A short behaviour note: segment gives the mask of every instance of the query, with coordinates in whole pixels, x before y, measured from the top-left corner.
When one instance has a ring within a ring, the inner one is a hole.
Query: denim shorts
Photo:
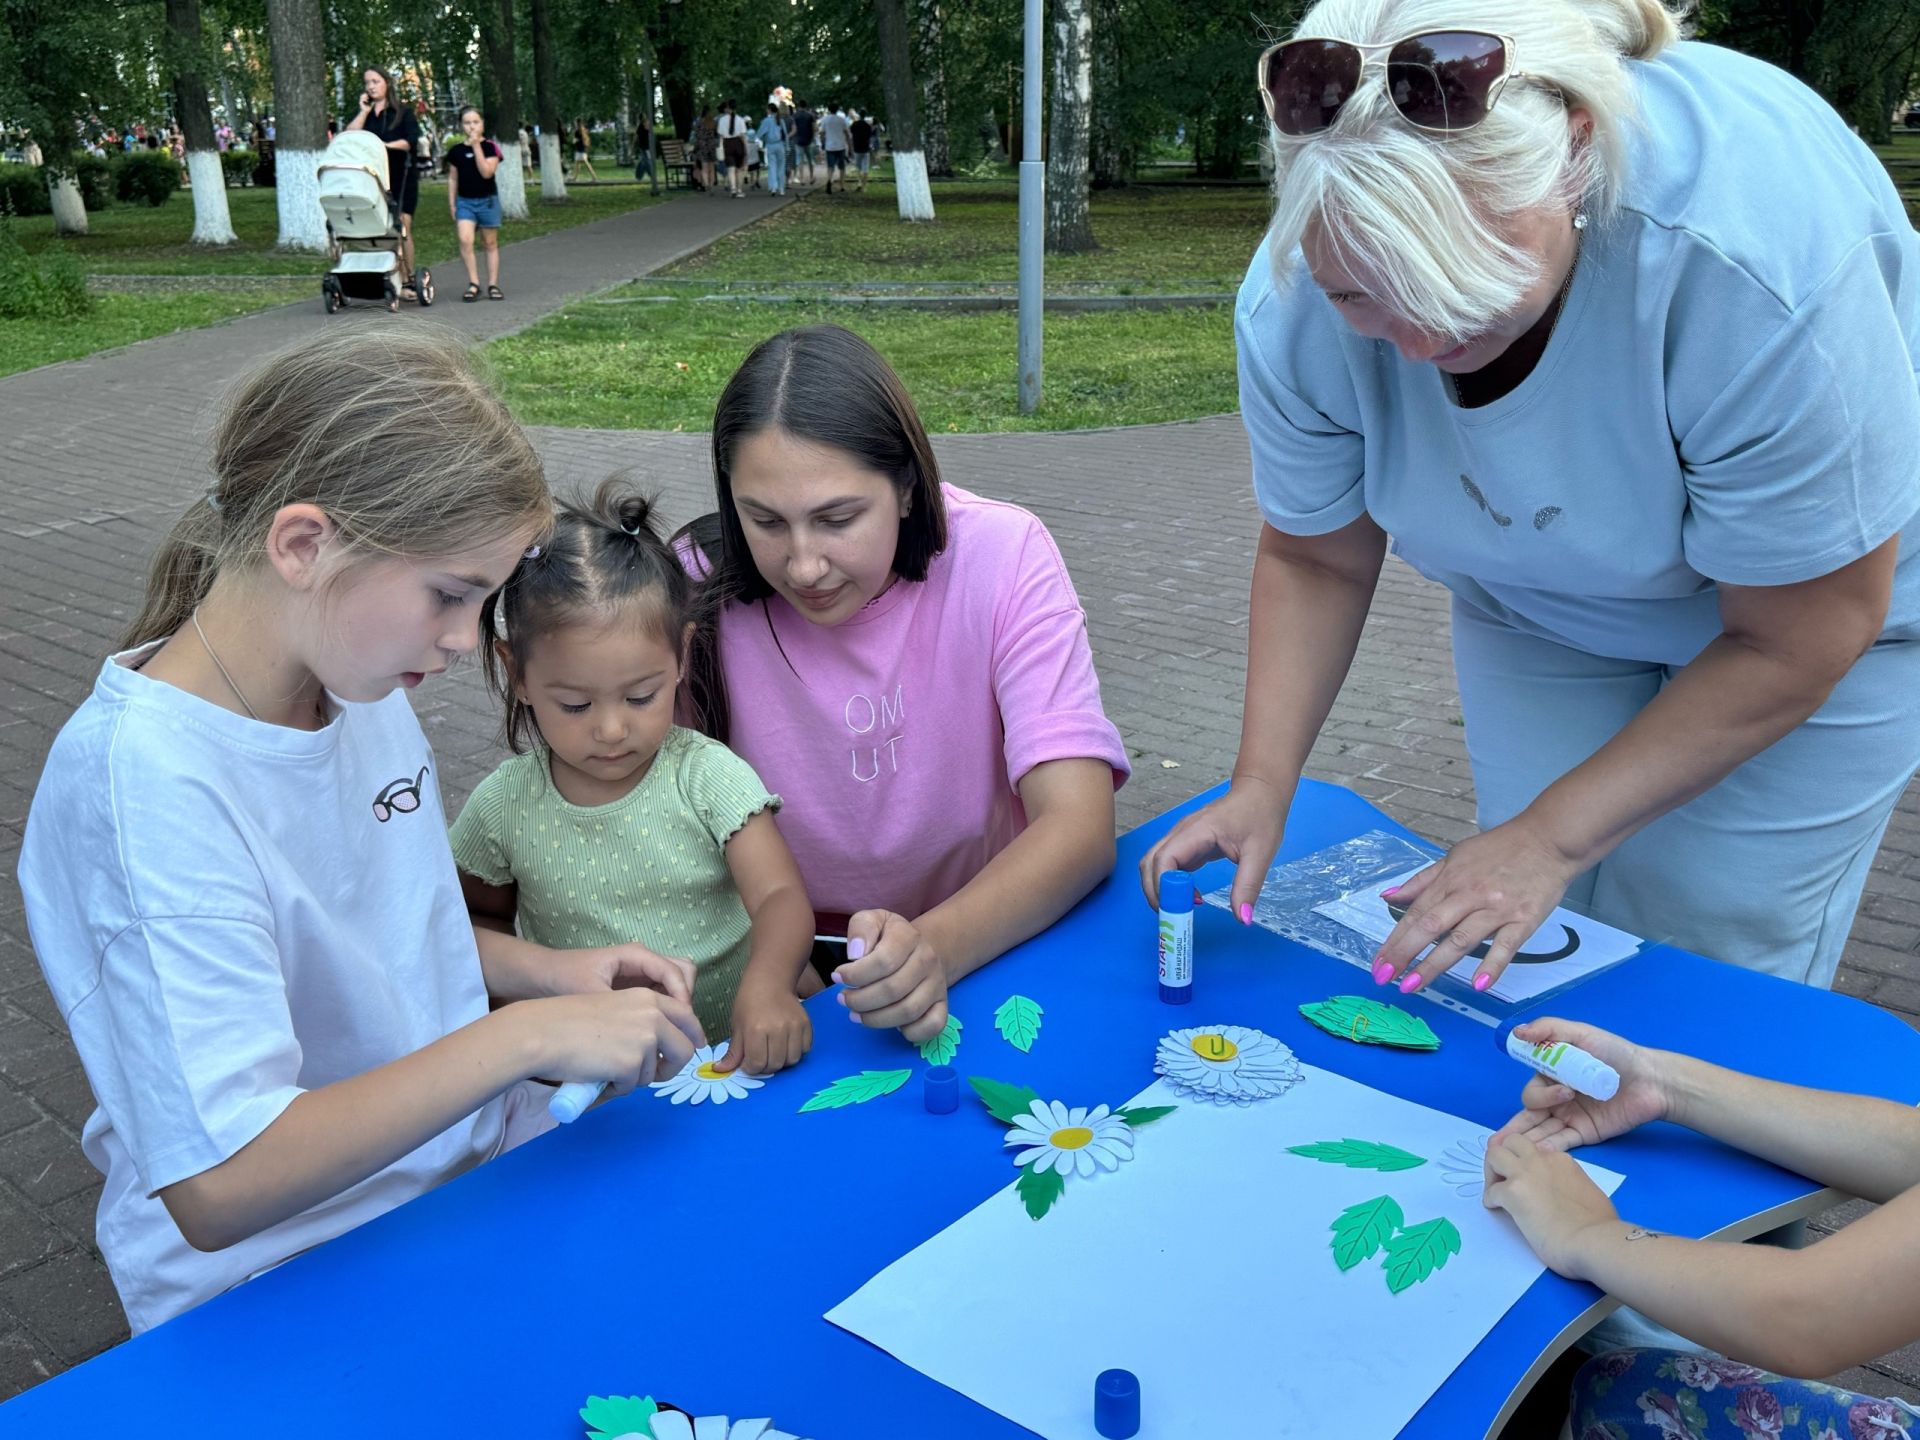
[[[478,228],[499,229],[502,223],[502,212],[499,197],[494,196],[476,198],[457,196],[455,215],[456,221],[472,221]]]

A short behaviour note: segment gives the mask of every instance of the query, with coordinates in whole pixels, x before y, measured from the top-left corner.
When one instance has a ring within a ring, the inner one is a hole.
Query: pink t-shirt
[[[923,583],[898,582],[854,617],[830,629],[811,624],[780,597],[727,609],[720,621],[720,651],[732,712],[731,746],[785,802],[779,827],[798,861],[814,908],[829,915],[882,907],[915,918],[967,884],[1027,823],[1015,786],[1036,765],[1061,758],[1097,758],[1112,766],[1116,788],[1131,772],[1120,736],[1102,709],[1082,610],[1060,553],[1042,523],[1027,511],[946,485],[948,544]]]

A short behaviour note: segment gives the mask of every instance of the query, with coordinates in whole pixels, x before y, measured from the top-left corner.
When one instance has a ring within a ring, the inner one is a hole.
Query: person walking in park
[[[1453,591],[1452,638],[1481,829],[1398,891],[1407,911],[1375,958],[1374,981],[1414,991],[1490,940],[1474,982],[1484,988],[1563,898],[1628,931],[1816,987],[1830,985],[1880,839],[1920,755],[1920,547],[1901,543],[1920,509],[1920,242],[1880,161],[1816,93],[1785,72],[1723,48],[1679,41],[1676,17],[1655,0],[1460,0],[1443,30],[1420,32],[1417,0],[1322,0],[1258,71],[1276,158],[1274,221],[1240,291],[1236,314],[1242,406],[1264,524],[1255,559],[1243,738],[1229,794],[1184,820],[1142,862],[1144,887],[1224,853],[1238,862],[1230,902],[1245,922],[1276,849],[1303,764],[1353,658],[1387,548]]]
[[[763,151],[767,168],[767,184],[770,195],[784,194],[788,153],[787,140],[777,104],[769,103],[765,115],[756,127],[755,134]]]
[[[713,109],[709,106],[703,109],[694,127],[693,142],[693,159],[696,182],[699,188],[711,194],[717,189],[714,168],[719,142]]]
[[[853,112],[849,129],[849,140],[852,172],[857,182],[857,189],[863,193],[868,181],[871,163],[874,134],[873,124],[866,116]]]
[[[748,127],[744,117],[738,114],[733,100],[729,99],[723,103],[716,131],[722,144],[727,171],[728,188],[732,198],[742,198],[742,187],[747,178],[747,156],[746,139]]]
[[[800,165],[805,164],[806,172],[805,183],[812,184],[815,178],[812,150],[818,118],[804,99],[797,99],[793,119],[792,138],[793,152],[790,158],[789,176],[796,179]]]
[[[571,181],[578,177],[580,170],[584,168],[588,177],[597,183],[598,177],[591,161],[592,135],[583,117],[575,119],[572,129],[573,157],[573,170],[566,178]]]
[[[837,172],[841,178],[841,189],[844,194],[846,183],[845,177],[850,125],[842,107],[836,102],[829,112],[820,118],[819,132],[826,160],[826,193],[833,194],[833,180]]]
[[[636,181],[644,180],[657,185],[655,162],[653,151],[653,132],[648,119],[643,115],[638,121],[634,134],[635,159],[634,176]]]
[[[395,94],[390,74],[377,66],[367,66],[363,71],[363,88],[357,113],[346,125],[347,130],[363,130],[379,139],[388,151],[389,192],[400,206],[405,262],[409,274],[414,268],[412,225],[418,202],[418,175],[414,156],[419,133],[418,121],[411,106],[401,103]],[[411,284],[402,290],[402,298],[415,299]]]
[[[476,107],[466,106],[459,115],[465,139],[446,153],[450,179],[448,187],[449,205],[469,283],[461,299],[471,303],[479,298],[481,291],[475,253],[475,235],[478,230],[486,253],[488,299],[498,301],[505,298],[499,284],[500,264],[498,237],[503,215],[495,176],[504,154],[498,145],[484,137],[484,118]]]

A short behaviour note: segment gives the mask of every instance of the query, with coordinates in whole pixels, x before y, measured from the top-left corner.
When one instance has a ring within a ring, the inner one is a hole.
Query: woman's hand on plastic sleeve
[[[1613,1099],[1605,1102],[1581,1094],[1558,1081],[1536,1074],[1527,1083],[1521,1095],[1523,1109],[1503,1126],[1499,1135],[1525,1138],[1540,1149],[1557,1151],[1604,1142],[1644,1124],[1666,1118],[1673,1107],[1666,1067],[1667,1052],[1640,1047],[1610,1032],[1586,1024],[1545,1016],[1514,1027],[1513,1034],[1528,1044],[1567,1043],[1577,1047],[1618,1072],[1621,1084]]]
[[[1171,870],[1192,871],[1223,855],[1237,865],[1230,892],[1232,911],[1243,924],[1251,922],[1252,911],[1282,838],[1293,791],[1253,777],[1234,778],[1228,793],[1181,821],[1141,859],[1139,870],[1143,891],[1150,906],[1159,907],[1159,877]]]
[[[1474,987],[1484,991],[1505,969],[1513,957],[1560,902],[1576,872],[1576,866],[1522,816],[1460,842],[1440,860],[1382,897],[1405,911],[1373,958],[1372,972],[1376,985],[1397,981],[1402,992],[1410,993],[1441,975],[1486,941],[1489,949],[1475,970]]]

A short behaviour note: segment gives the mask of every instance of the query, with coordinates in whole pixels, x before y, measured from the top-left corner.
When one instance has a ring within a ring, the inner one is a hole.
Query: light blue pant
[[[1567,900],[1610,924],[1720,960],[1822,987],[1830,987],[1874,856],[1895,804],[1920,763],[1920,641],[1884,641],[1870,649],[1811,718],[1700,796],[1639,830],[1570,888]],[[1518,815],[1546,786],[1590,756],[1632,719],[1678,672],[1668,666],[1596,656],[1523,633],[1456,597],[1452,609],[1453,648],[1482,829]]]
[[[781,142],[765,146],[764,151],[768,173],[768,188],[771,194],[781,194],[785,186],[787,146]]]

